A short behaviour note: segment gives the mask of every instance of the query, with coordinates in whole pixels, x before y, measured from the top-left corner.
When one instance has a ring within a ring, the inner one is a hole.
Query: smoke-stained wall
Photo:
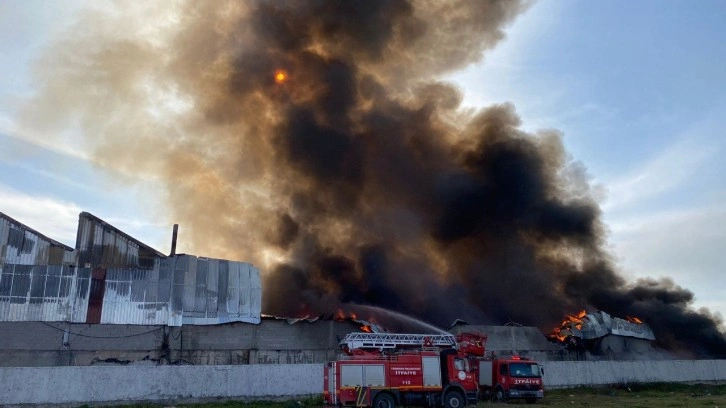
[[[0,211],[0,269],[5,263],[17,265],[66,265],[73,264],[75,257],[72,248],[49,238],[3,213]]]
[[[22,367],[128,365],[140,366],[151,365],[212,365],[291,364],[323,363],[334,359],[341,351],[338,343],[346,334],[359,329],[359,324],[349,320],[302,320],[291,323],[283,319],[265,318],[258,324],[232,323],[209,326],[186,325],[179,327],[137,325],[28,322],[0,322],[0,330],[3,334],[3,341],[0,345],[0,367]]]

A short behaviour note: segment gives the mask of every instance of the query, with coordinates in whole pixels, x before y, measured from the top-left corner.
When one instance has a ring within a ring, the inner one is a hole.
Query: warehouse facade
[[[233,322],[259,323],[261,312],[261,286],[259,269],[249,263],[184,255],[166,256],[89,213],[83,211],[79,217],[78,233],[75,248],[71,248],[47,237],[0,212],[0,321],[27,321],[180,326],[184,324],[205,325]]]

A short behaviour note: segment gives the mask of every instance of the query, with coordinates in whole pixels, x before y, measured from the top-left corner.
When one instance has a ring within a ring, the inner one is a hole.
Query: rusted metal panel
[[[53,265],[69,264],[73,262],[74,256],[73,248],[67,246],[44,235],[0,212],[0,264],[44,265],[55,264]]]
[[[97,324],[101,322],[101,318],[104,296],[106,285],[106,268],[93,268],[92,273],[90,291],[87,314],[86,323],[93,324]]]
[[[80,266],[89,267],[109,267],[145,268],[150,269],[154,267],[155,260],[166,256],[143,243],[131,237],[122,231],[89,213],[83,212],[79,216],[79,222],[76,246],[78,253],[78,262]]]

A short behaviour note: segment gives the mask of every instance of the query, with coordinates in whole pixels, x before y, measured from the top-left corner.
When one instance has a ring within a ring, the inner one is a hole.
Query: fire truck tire
[[[384,392],[385,393],[379,393],[374,399],[373,404],[373,408],[395,408],[394,398],[389,394]]]
[[[466,405],[466,401],[461,393],[457,391],[449,391],[445,396],[444,404],[445,408],[462,408]]]
[[[503,389],[501,386],[497,386],[493,395],[493,400],[496,402],[504,402],[506,401],[506,397]]]

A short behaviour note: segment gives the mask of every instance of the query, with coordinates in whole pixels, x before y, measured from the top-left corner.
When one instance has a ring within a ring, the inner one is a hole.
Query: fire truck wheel
[[[466,402],[463,396],[460,392],[452,391],[447,393],[445,397],[445,408],[462,408],[465,406]]]
[[[394,408],[394,402],[393,398],[390,394],[384,393],[379,393],[374,399],[373,408]]]
[[[497,386],[494,393],[493,398],[494,402],[505,402],[506,399],[504,391],[502,387],[498,386]]]

